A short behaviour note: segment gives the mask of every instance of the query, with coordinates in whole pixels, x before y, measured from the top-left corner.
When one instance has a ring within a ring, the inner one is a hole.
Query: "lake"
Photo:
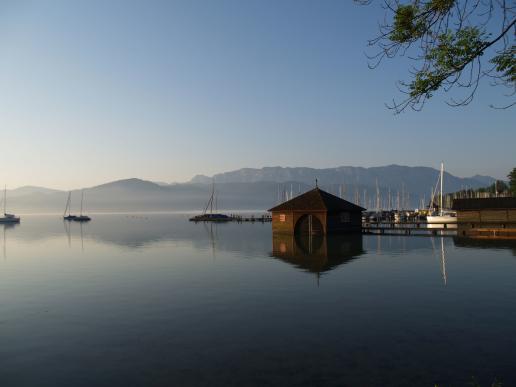
[[[475,241],[451,237],[362,236],[358,235],[309,239],[272,235],[270,223],[193,224],[183,214],[97,214],[88,224],[64,223],[59,216],[23,216],[21,225],[0,228],[0,386],[430,386],[468,386],[474,377],[484,387],[497,379],[507,386],[516,386],[516,243],[508,241]]]

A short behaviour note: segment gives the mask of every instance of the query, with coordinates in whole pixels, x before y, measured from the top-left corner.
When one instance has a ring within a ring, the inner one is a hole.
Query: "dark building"
[[[300,234],[321,235],[335,233],[361,232],[361,221],[363,208],[322,190],[317,187],[316,188],[281,204],[269,210],[272,214],[272,228],[274,233]]]
[[[455,199],[453,202],[453,208],[457,213],[458,235],[476,236],[480,237],[485,236],[509,237],[513,238],[516,237],[516,197],[501,197],[497,198],[489,198]]]

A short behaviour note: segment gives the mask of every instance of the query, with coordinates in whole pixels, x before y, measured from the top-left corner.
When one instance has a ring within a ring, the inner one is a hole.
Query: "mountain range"
[[[211,177],[198,175],[187,183],[171,183],[155,182],[134,178],[115,181],[92,187],[72,191],[72,208],[76,213],[80,204],[80,191],[84,192],[84,211],[199,211],[203,209],[210,195],[213,181],[216,189],[218,208],[229,210],[266,210],[286,198],[306,191],[314,187],[317,181],[321,188],[352,201],[359,198],[366,207],[371,207],[377,188],[386,206],[389,193],[392,199],[391,204],[395,203],[396,197],[400,195],[408,207],[417,207],[423,198],[428,201],[432,187],[436,184],[439,171],[428,167],[413,167],[394,165],[366,168],[349,166],[321,169],[298,167],[267,167],[259,169],[248,168],[217,174]],[[64,210],[67,192],[43,187],[25,186],[8,191],[8,210],[15,212],[56,212]],[[491,184],[496,180],[490,176],[457,177],[445,172],[444,182],[446,192],[452,192],[465,188],[480,188]]]

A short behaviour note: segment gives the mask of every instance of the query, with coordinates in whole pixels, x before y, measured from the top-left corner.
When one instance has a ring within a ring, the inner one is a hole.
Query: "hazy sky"
[[[135,177],[169,182],[189,180],[194,174],[211,174],[243,167],[282,166],[330,167],[343,165],[372,166],[391,164],[438,166],[442,158],[450,172],[461,177],[481,173],[503,178],[516,163],[516,110],[492,110],[488,104],[501,101],[502,90],[482,86],[474,102],[466,108],[452,109],[438,95],[421,113],[409,112],[396,116],[383,105],[397,95],[394,82],[407,71],[403,60],[386,63],[376,70],[368,70],[365,55],[367,39],[375,36],[377,20],[383,15],[377,6],[361,7],[348,0],[324,1],[237,0],[175,1],[31,1],[15,0],[0,2],[0,118],[1,144],[0,183],[6,182],[11,187],[28,184],[62,188],[88,186],[120,178]]]

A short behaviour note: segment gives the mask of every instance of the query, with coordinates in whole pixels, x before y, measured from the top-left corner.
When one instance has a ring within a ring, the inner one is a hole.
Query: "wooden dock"
[[[224,215],[224,217],[208,217],[210,216],[202,217],[193,217],[189,220],[196,223],[203,223],[208,222],[219,223],[238,222],[236,223],[252,222],[252,223],[256,222],[263,223],[272,222],[272,217],[269,215],[261,215],[257,216],[253,215],[247,216],[235,214],[228,215]]]
[[[457,228],[457,224],[432,224],[422,221],[413,221],[409,222],[385,222],[363,223],[362,226],[362,234],[387,235],[425,235],[429,236],[434,235],[456,235]]]
[[[467,230],[463,230],[461,235],[473,238],[482,239],[516,239],[516,228],[472,228]]]
[[[252,216],[232,215],[230,217],[232,221],[240,223],[245,222],[259,222],[263,223],[272,222],[272,218],[270,215]]]
[[[469,223],[437,224],[420,221],[414,221],[410,222],[370,222],[362,224],[362,234],[385,235],[406,235],[433,236],[431,235],[451,236],[458,235],[478,239],[507,239],[516,240],[516,227],[508,227],[504,224],[501,228],[497,226],[493,227],[486,223],[483,227],[469,227]]]

